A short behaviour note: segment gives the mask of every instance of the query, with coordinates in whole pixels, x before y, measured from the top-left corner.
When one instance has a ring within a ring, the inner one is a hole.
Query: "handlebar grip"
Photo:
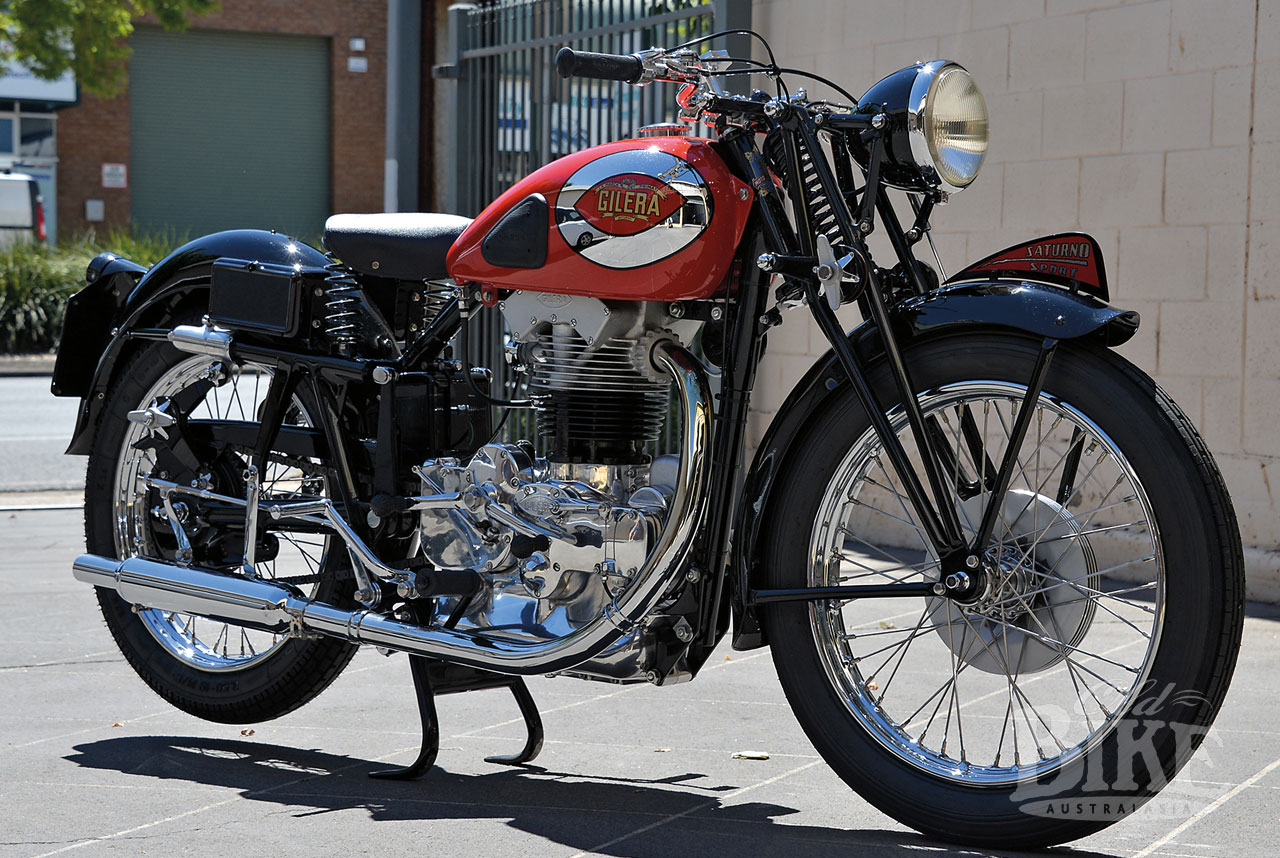
[[[634,83],[639,80],[643,73],[643,64],[639,57],[632,55],[622,55],[576,51],[568,47],[564,47],[557,53],[555,62],[557,71],[562,78],[578,77]]]

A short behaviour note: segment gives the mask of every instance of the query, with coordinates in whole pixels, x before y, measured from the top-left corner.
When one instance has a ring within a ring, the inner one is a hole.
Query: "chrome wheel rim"
[[[970,606],[945,599],[811,602],[810,623],[827,676],[851,715],[886,749],[914,767],[955,783],[999,787],[1045,776],[1087,753],[1108,734],[1144,687],[1158,646],[1164,615],[1165,564],[1150,502],[1130,463],[1108,435],[1070,404],[1042,393],[1021,451],[1007,499],[983,564],[994,570],[987,591]],[[849,449],[826,487],[809,539],[809,585],[937,582],[940,568],[874,432],[868,429]],[[956,456],[944,469],[963,532],[972,540],[988,497],[985,486],[1000,461],[1025,387],[997,381],[974,381],[940,387],[920,397],[921,409]],[[897,408],[889,419],[913,462],[920,461],[903,411]],[[1073,482],[1065,479],[1074,448],[1078,464]]]
[[[257,665],[277,654],[288,642],[288,637],[193,615],[145,608],[135,609],[144,626],[169,654],[196,669],[213,672],[235,672]],[[139,408],[152,407],[197,383],[210,380],[214,384],[187,416],[193,419],[219,419],[256,421],[270,385],[272,368],[255,365],[232,367],[206,357],[191,357],[169,368],[142,398]],[[173,561],[162,550],[156,528],[161,516],[145,483],[147,476],[160,476],[153,452],[134,446],[147,439],[151,429],[130,422],[123,439],[113,481],[113,533],[118,557],[140,556]],[[277,533],[281,546],[273,559],[256,563],[257,574],[264,579],[301,581],[304,594],[313,595],[330,546],[328,535]],[[325,481],[303,462],[287,462],[272,456],[261,478],[261,502],[327,495]],[[285,422],[303,426],[314,425],[301,402],[295,397]],[[213,491],[226,490],[214,483]],[[247,453],[238,455],[248,464]]]

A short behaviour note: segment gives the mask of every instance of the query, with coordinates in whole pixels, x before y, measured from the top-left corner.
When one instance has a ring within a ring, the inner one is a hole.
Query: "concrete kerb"
[[[56,356],[52,354],[26,354],[22,355],[0,355],[0,377],[43,376],[49,376],[53,374]]]

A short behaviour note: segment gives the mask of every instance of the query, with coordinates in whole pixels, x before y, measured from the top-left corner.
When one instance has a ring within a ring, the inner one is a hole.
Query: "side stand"
[[[522,677],[501,674],[413,655],[409,659],[419,707],[423,737],[418,757],[408,766],[370,772],[369,777],[384,779],[411,779],[421,776],[431,769],[438,754],[440,734],[435,702],[435,695],[503,687],[511,689],[527,726],[528,738],[522,750],[512,755],[494,755],[485,758],[486,762],[515,765],[532,761],[542,749],[544,735],[542,722],[535,703]]]

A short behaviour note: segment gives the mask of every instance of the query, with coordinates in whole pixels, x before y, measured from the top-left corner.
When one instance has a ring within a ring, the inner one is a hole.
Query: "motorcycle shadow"
[[[910,832],[778,824],[776,819],[800,812],[793,807],[757,802],[725,804],[717,794],[738,789],[736,785],[699,785],[706,775],[690,772],[653,780],[604,777],[554,771],[530,765],[477,774],[454,773],[438,766],[418,781],[371,781],[365,774],[378,765],[343,755],[255,742],[199,737],[150,736],[109,739],[77,745],[65,759],[86,768],[117,771],[130,777],[181,780],[236,789],[244,799],[288,806],[298,818],[351,810],[365,810],[374,821],[504,819],[512,828],[582,851],[625,858],[667,858],[674,852],[705,856],[730,855],[757,858],[815,858],[819,856],[917,858],[921,852],[957,858],[1050,854],[1071,858],[1114,858],[1100,853],[1057,847],[1047,853],[1022,853],[947,846]]]

